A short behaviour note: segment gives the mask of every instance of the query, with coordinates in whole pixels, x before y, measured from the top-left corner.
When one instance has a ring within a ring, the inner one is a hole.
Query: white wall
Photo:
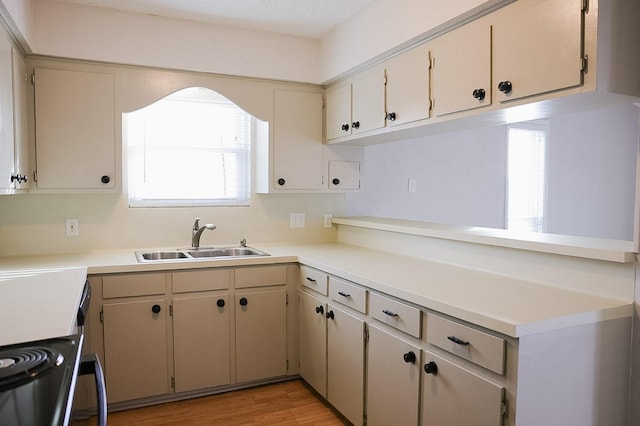
[[[35,53],[43,55],[188,70],[293,81],[318,82],[319,42],[311,39],[238,29],[183,20],[172,19],[57,2],[38,0],[35,9],[36,36],[34,46]]]
[[[11,31],[13,37],[17,40],[24,49],[26,53],[32,53],[32,49],[35,39],[35,29],[34,0],[0,0],[0,12],[7,25]]]
[[[347,196],[345,206],[346,215],[366,215],[452,224],[502,228],[505,221],[506,129],[503,125],[464,131],[419,139],[365,147],[361,192]],[[633,240],[633,222],[635,191],[636,157],[638,138],[638,108],[630,104],[598,110],[560,115],[550,118],[548,189],[548,231],[552,233],[627,240]],[[407,186],[409,178],[416,179],[417,191],[409,194]]]

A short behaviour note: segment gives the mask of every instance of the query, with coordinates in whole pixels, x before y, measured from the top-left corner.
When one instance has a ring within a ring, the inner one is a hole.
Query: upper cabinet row
[[[326,139],[329,144],[354,140],[391,132],[396,128],[413,127],[472,115],[476,109],[493,111],[516,105],[602,89],[596,87],[596,39],[605,35],[624,33],[625,21],[616,29],[597,14],[603,14],[603,5],[599,8],[596,0],[518,0],[500,9],[397,55],[350,78],[330,86],[326,92]],[[640,89],[637,83],[622,87],[607,87],[603,89],[634,96],[640,96]],[[632,49],[632,41],[624,39],[606,49],[621,51]],[[623,14],[630,11],[616,7],[616,13]],[[598,60],[598,69],[604,75],[605,69]],[[639,8],[626,2],[626,8]],[[637,62],[627,68],[639,68]],[[609,57],[618,54],[607,51]]]

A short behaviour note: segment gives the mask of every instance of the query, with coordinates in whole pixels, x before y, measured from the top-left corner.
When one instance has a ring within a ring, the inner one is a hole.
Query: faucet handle
[[[193,230],[196,231],[199,229],[199,222],[200,218],[196,218],[193,226]]]

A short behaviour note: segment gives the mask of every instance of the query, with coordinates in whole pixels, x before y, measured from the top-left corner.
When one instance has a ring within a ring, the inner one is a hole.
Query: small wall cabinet
[[[119,178],[116,174],[114,83],[114,74],[104,73],[42,68],[36,68],[34,72],[35,98],[36,166],[37,180],[36,185],[38,189],[65,190],[113,191],[117,187]]]

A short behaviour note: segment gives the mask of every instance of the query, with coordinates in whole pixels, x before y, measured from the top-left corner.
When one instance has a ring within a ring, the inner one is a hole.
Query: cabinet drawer
[[[505,345],[505,341],[500,338],[432,314],[428,314],[427,321],[427,342],[431,344],[470,361],[476,364],[499,374],[504,374]]]
[[[254,267],[235,269],[235,288],[262,287],[267,286],[282,285],[286,285],[286,266],[268,266],[264,267]]]
[[[163,273],[148,273],[143,274],[108,275],[103,277],[103,299],[122,297],[140,296],[153,295],[160,295],[165,293],[166,289],[166,279],[167,275]]]
[[[333,277],[329,277],[329,295],[333,300],[350,307],[362,313],[366,313],[366,289],[354,285],[344,280]]]
[[[328,293],[328,275],[321,271],[306,266],[300,265],[300,282],[302,285],[320,293],[326,296]]]
[[[173,293],[181,293],[214,290],[228,289],[230,285],[230,277],[231,271],[227,269],[219,270],[201,270],[174,272],[172,286]]]
[[[372,317],[415,337],[420,339],[420,323],[421,313],[419,309],[410,306],[406,304],[375,293],[370,293],[369,308]]]

